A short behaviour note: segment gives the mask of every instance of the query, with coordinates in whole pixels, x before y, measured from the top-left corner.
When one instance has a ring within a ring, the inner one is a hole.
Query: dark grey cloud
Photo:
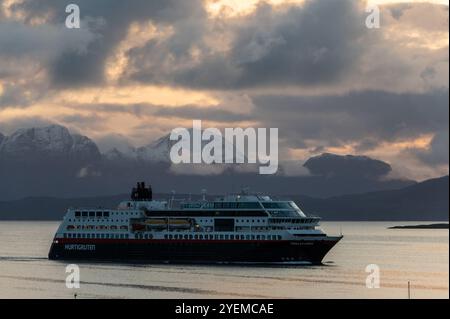
[[[379,145],[379,141],[374,138],[365,138],[358,142],[358,143],[355,148],[356,152],[359,153],[371,150],[378,146]]]
[[[21,87],[16,86],[16,85],[7,84],[2,87],[2,93],[0,96],[0,110],[4,107],[11,106],[26,106],[30,103],[29,99],[25,96],[24,91]]]
[[[61,24],[52,24],[30,25],[9,19],[2,19],[0,22],[0,79],[4,79],[6,83],[3,96],[0,96],[0,106],[18,106],[23,107],[33,102],[40,96],[44,95],[47,89],[45,81],[42,76],[40,80],[35,81],[34,77],[40,73],[44,73],[54,66],[53,62],[62,54],[68,54],[68,52],[78,55],[85,55],[89,44],[95,40],[96,35],[86,28],[73,32],[65,27]]]
[[[252,95],[254,109],[245,114],[236,114],[224,103],[214,108],[207,108],[197,105],[169,108],[163,105],[140,104],[128,105],[95,103],[77,106],[85,111],[98,112],[97,116],[73,115],[55,119],[78,129],[92,131],[98,122],[112,113],[127,113],[144,119],[133,133],[141,140],[148,136],[147,117],[214,120],[221,122],[256,121],[267,127],[279,127],[283,145],[290,147],[302,147],[315,153],[328,147],[356,143],[356,149],[362,152],[376,148],[381,142],[416,137],[422,134],[436,134],[429,151],[411,150],[408,154],[429,166],[449,162],[443,151],[448,151],[448,49],[430,50],[421,46],[410,48],[408,40],[391,32],[394,40],[388,41],[382,32],[394,26],[409,26],[429,36],[448,31],[448,7],[417,4],[388,6],[391,15],[382,20],[384,28],[369,31],[364,24],[366,14],[359,1],[349,0],[308,1],[301,6],[287,4],[276,8],[262,3],[251,15],[226,20],[209,18],[203,6],[203,0],[184,1],[180,0],[76,0],[81,9],[82,27],[79,31],[64,29],[65,6],[74,1],[23,0],[11,8],[26,15],[24,22],[7,20],[0,9],[0,76],[3,92],[0,98],[0,107],[31,105],[44,94],[56,93],[59,88],[95,85],[101,86],[104,80],[106,61],[125,37],[131,23],[152,21],[159,30],[172,30],[168,34],[137,45],[126,53],[130,61],[119,83],[129,85],[129,81],[215,90],[240,90]],[[6,132],[14,127],[28,127],[48,120],[26,118],[7,122],[0,119],[0,131]],[[50,83],[47,87],[37,80],[28,80],[41,70],[48,72]],[[36,16],[48,22],[38,26],[31,23]],[[158,132],[168,127],[156,125],[150,129]],[[312,88],[316,96],[300,95]],[[284,93],[272,94],[276,89],[283,89]],[[383,90],[410,93],[388,93]],[[334,91],[351,93],[329,94]]]
[[[405,11],[411,9],[413,6],[410,4],[397,4],[389,6],[389,10],[391,14],[392,17],[397,20],[401,20],[400,19],[403,15]]]
[[[90,42],[85,52],[66,50],[61,52],[49,66],[50,77],[54,85],[62,87],[83,86],[94,84],[100,84],[104,79],[105,64],[107,58],[116,46],[127,34],[129,25],[133,22],[139,22],[152,20],[156,23],[169,24],[178,22],[188,16],[195,16],[199,18],[204,12],[200,0],[187,1],[167,0],[135,0],[131,1],[111,0],[80,0],[75,2],[79,6],[82,20],[81,29],[71,29],[70,32],[75,33],[88,29],[98,36],[97,41]],[[49,24],[62,26],[66,18],[65,7],[74,1],[32,0],[28,0],[15,4],[11,9],[25,13],[25,21],[29,21],[34,17],[47,17]]]
[[[276,8],[263,2],[250,16],[226,20],[208,18],[201,0],[184,1],[170,0],[135,0],[131,1],[109,0],[81,0],[76,2],[81,8],[82,26],[81,30],[64,30],[74,39],[61,43],[84,43],[84,50],[62,45],[58,48],[52,49],[59,38],[49,33],[49,38],[56,39],[48,47],[53,51],[51,62],[46,64],[53,86],[59,87],[82,86],[103,83],[107,59],[125,36],[131,23],[136,22],[151,21],[158,27],[169,27],[173,32],[167,37],[153,39],[129,50],[130,65],[121,79],[124,83],[129,79],[146,83],[208,89],[243,89],[247,88],[297,86],[308,87],[343,83],[360,79],[370,87],[373,78],[385,81],[382,74],[396,73],[396,78],[416,76],[420,80],[420,72],[412,71],[411,59],[391,49],[395,43],[386,42],[381,29],[376,32],[367,29],[364,23],[366,16],[362,2],[351,0],[308,1],[302,6],[288,4]],[[62,27],[66,17],[65,6],[73,1],[25,0],[12,6],[12,10],[25,14],[25,24],[13,32],[28,28],[33,18],[40,17],[47,20],[47,25],[39,29]],[[417,13],[426,10],[441,17],[449,7],[415,4],[386,6],[394,17],[385,21],[390,26],[393,19],[398,23],[415,23],[431,29],[442,30],[441,19],[437,23],[429,22],[431,18],[417,19]],[[21,47],[46,48],[46,40],[34,45],[33,34],[38,31],[32,30],[17,38],[20,45],[10,45],[8,50],[16,50]],[[96,37],[87,43],[77,38],[84,31]],[[230,40],[230,48],[219,47]],[[366,69],[367,60],[376,65]],[[15,36],[10,36],[7,41],[14,43]],[[219,38],[213,46],[211,38]],[[28,36],[32,41],[20,41]],[[365,56],[368,50],[373,53],[369,57]],[[375,49],[389,51],[382,54]]]
[[[407,154],[415,157],[421,161],[425,164],[430,166],[441,165],[449,165],[449,130],[437,132],[434,136],[429,149],[425,150],[415,149],[406,151]]]
[[[82,109],[102,113],[105,117],[108,114],[130,114],[140,118],[148,116],[155,116],[160,118],[196,119],[223,122],[232,122],[247,121],[255,118],[252,114],[237,113],[228,110],[226,105],[211,106],[191,105],[187,104],[182,106],[177,107],[164,105],[156,105],[147,103],[127,104],[101,103],[99,104],[92,103],[94,104],[74,104],[70,106],[80,111]],[[72,115],[63,118],[82,122],[85,116]],[[95,123],[95,117],[89,116],[85,120]]]
[[[105,123],[105,117],[98,114],[90,113],[92,114],[87,115],[75,114],[59,116],[58,120],[66,125],[71,127],[75,127],[79,130],[82,131],[87,128],[91,129],[95,128],[96,131],[98,131],[106,128]]]
[[[140,118],[149,117],[183,119],[198,119],[230,123],[245,121],[253,121],[262,127],[278,127],[279,131],[281,147],[296,148],[304,148],[314,154],[323,152],[326,147],[347,145],[352,142],[358,152],[366,152],[374,149],[384,142],[392,142],[419,137],[425,134],[438,134],[433,142],[433,152],[419,155],[411,151],[411,156],[428,158],[426,165],[432,165],[432,158],[438,156],[439,150],[446,151],[444,137],[448,135],[449,126],[448,89],[424,93],[391,93],[380,91],[371,91],[355,92],[342,95],[312,96],[270,95],[257,95],[251,96],[254,107],[244,114],[230,112],[224,104],[213,108],[193,105],[185,105],[181,107],[171,107],[148,104],[123,105],[117,104],[104,104],[86,105],[85,110],[92,110],[107,117],[109,113],[118,113],[131,114]],[[440,163],[449,161],[440,154]],[[83,106],[72,106],[78,110]],[[145,123],[144,128],[149,128]]]
[[[103,153],[110,151],[114,149],[118,150],[120,152],[125,153],[129,152],[129,150],[134,148],[135,147],[132,143],[128,138],[128,137],[118,134],[109,134],[95,140],[96,143],[100,151]]]
[[[0,130],[3,134],[7,135],[11,134],[18,129],[23,128],[41,127],[48,126],[54,124],[54,122],[49,120],[42,117],[33,116],[31,117],[23,117],[5,120],[0,119]]]
[[[155,115],[163,117],[172,117],[188,119],[195,119],[215,121],[222,122],[237,122],[250,120],[254,119],[254,116],[249,114],[241,114],[228,111],[224,109],[216,108],[212,109],[212,108],[192,106],[182,106],[184,107],[168,108],[162,108],[155,112]]]
[[[422,71],[439,63],[436,83],[426,83],[427,87],[449,87],[445,70],[448,63],[448,50],[430,50],[420,45],[416,48],[407,42],[414,40],[409,35],[400,33],[405,27],[424,32],[448,32],[448,7],[430,4],[390,5],[382,6],[383,28],[370,30],[365,27],[366,13],[362,2],[349,0],[331,0],[327,1],[308,1],[302,6],[286,5],[281,9],[265,4],[259,5],[256,11],[248,16],[218,23],[202,21],[203,25],[202,33],[194,32],[195,36],[191,34],[192,25],[175,30],[173,37],[153,39],[143,46],[131,49],[128,53],[131,63],[125,77],[144,83],[176,85],[198,89],[237,90],[261,88],[300,87],[304,89],[320,87],[341,87],[341,92],[349,89],[381,89],[395,91],[415,90],[424,86]],[[216,33],[219,38],[228,35],[231,44],[225,49],[208,45],[208,39]],[[186,39],[181,46],[174,47],[180,37]],[[194,47],[196,55],[189,54]]]
[[[0,56],[5,57],[11,56],[17,58],[23,56],[28,56],[36,60],[49,60],[60,52],[71,51],[76,52],[79,54],[84,54],[88,43],[94,40],[95,36],[87,29],[83,29],[73,32],[62,25],[45,25],[33,26],[14,21],[8,20],[0,21]]]
[[[338,80],[341,76],[350,71],[361,53],[362,37],[368,31],[361,22],[363,17],[354,1],[330,0],[332,1],[310,1],[303,7],[294,7],[282,14],[273,13],[273,7],[265,6],[258,10],[238,36],[234,44],[231,59],[242,73],[238,82],[238,86],[251,86],[258,83],[272,85],[277,82],[281,85],[296,83],[304,85],[311,85]]]
[[[22,81],[10,81],[6,80],[2,86],[2,91],[0,95],[0,109],[11,107],[16,108],[25,108],[32,105],[40,100],[46,96],[47,96],[48,92],[47,93],[48,88],[47,84],[43,81],[36,80],[32,79],[22,79]],[[1,57],[0,62],[1,64]]]
[[[384,141],[394,141],[404,138],[411,138],[418,137],[423,134],[429,134],[444,131],[448,132],[449,126],[448,90],[420,94],[410,93],[399,94],[376,91],[367,91],[342,95],[320,96],[253,96],[255,107],[254,113],[261,122],[266,125],[280,128],[280,136],[289,141],[291,146],[304,147],[304,140],[316,141],[316,146],[338,146],[350,143],[358,143],[364,148],[373,147]]]
[[[233,20],[227,28],[234,32],[230,50],[214,52],[204,46],[202,42],[195,44],[204,49],[200,63],[185,63],[186,55],[180,56],[183,60],[178,61],[176,56],[162,54],[162,52],[172,52],[173,37],[163,41],[158,39],[149,41],[146,46],[130,50],[129,55],[135,71],[129,76],[138,81],[154,83],[161,80],[188,87],[221,89],[239,89],[260,86],[304,85],[308,86],[336,81],[353,69],[364,47],[364,36],[368,32],[363,22],[365,18],[358,2],[350,0],[330,0],[328,1],[308,1],[302,6],[286,6],[285,10],[278,10],[267,4],[259,5],[255,12],[239,21]],[[183,47],[186,53],[191,47]],[[182,36],[184,30],[178,30]],[[168,64],[169,59],[175,62]]]
[[[340,176],[348,178],[359,178],[363,177],[373,179],[377,179],[387,175],[392,169],[390,165],[382,161],[363,156],[357,156],[349,155],[343,156],[326,153],[319,156],[311,157],[303,165],[312,173],[310,174],[328,177],[333,177]]]

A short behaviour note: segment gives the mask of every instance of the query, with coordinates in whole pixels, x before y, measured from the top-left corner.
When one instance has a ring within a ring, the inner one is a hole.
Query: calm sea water
[[[390,225],[418,224],[413,222],[386,223],[382,222],[324,222],[321,227],[332,235],[342,231],[345,237],[325,258],[323,266],[284,267],[155,265],[140,265],[100,263],[79,263],[81,274],[81,288],[76,290],[65,288],[66,263],[46,260],[52,237],[57,227],[58,222],[0,222],[0,298],[73,298],[75,291],[79,298],[408,298],[407,283],[411,281],[411,298],[449,298],[449,230],[388,230]],[[377,264],[380,269],[380,289],[366,289],[367,264]]]

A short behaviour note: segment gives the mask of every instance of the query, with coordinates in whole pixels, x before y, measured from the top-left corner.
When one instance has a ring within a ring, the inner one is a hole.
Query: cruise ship
[[[342,236],[328,236],[319,227],[320,217],[307,216],[293,201],[281,201],[265,196],[243,192],[239,194],[228,195],[212,200],[207,200],[205,196],[200,200],[178,200],[173,197],[168,200],[153,200],[151,187],[140,181],[131,193],[131,198],[120,203],[117,209],[83,208],[69,208],[53,239],[48,257],[52,260],[87,260],[167,263],[247,263],[290,264],[320,264],[331,248],[341,240]]]

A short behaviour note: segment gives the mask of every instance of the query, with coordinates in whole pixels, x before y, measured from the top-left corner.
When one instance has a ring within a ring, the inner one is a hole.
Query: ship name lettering
[[[89,251],[95,251],[96,248],[95,245],[77,244],[66,244],[64,247],[65,250],[72,250]]]

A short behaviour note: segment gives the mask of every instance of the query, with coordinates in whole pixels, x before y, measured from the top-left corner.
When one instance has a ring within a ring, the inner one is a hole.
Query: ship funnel
[[[136,201],[152,201],[152,189],[150,185],[148,188],[145,186],[145,182],[137,182],[136,187],[133,188],[131,194],[131,200]]]

